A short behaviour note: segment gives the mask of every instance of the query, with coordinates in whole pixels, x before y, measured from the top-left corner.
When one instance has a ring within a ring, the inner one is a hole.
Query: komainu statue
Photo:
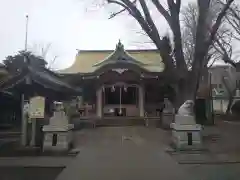
[[[180,115],[187,116],[193,116],[194,114],[194,101],[190,100],[188,100],[184,102],[185,103],[181,105],[178,111],[179,116]]]

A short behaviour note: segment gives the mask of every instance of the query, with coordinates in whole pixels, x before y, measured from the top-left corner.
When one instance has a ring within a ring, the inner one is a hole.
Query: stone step
[[[146,118],[145,118],[137,117],[108,117],[100,119],[95,118],[83,119],[71,121],[71,123],[73,123],[76,131],[76,129],[88,128],[92,128],[96,126],[147,126],[146,124],[148,123],[148,126],[152,127],[162,127],[161,121],[159,117],[149,117],[147,118],[148,120],[146,122]]]
[[[137,125],[144,126],[145,123],[143,119],[134,119],[122,118],[116,119],[118,118],[115,118],[111,119],[103,119],[98,122],[97,121],[97,126],[133,126]]]

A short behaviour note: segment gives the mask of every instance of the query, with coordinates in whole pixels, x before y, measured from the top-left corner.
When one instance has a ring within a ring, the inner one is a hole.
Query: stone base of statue
[[[47,125],[43,127],[44,137],[43,147],[43,151],[68,151],[72,145],[73,143],[73,134],[72,130],[73,130],[74,126],[73,124],[69,124],[65,127],[59,127],[48,125]]]
[[[51,150],[58,151],[67,151],[73,143],[73,134],[72,129],[73,131],[74,126],[73,124],[69,124],[68,118],[64,111],[63,104],[64,103],[59,102],[55,102],[55,110],[53,115],[50,119],[49,125],[47,125],[43,126],[44,138],[43,147],[43,151]]]
[[[184,150],[189,149],[189,150],[196,149],[201,149],[202,147],[201,131],[202,129],[201,125],[195,123],[195,119],[194,116],[188,115],[181,115],[177,114],[176,116],[175,114],[175,123],[173,123],[171,124],[172,134],[172,143],[175,148],[180,150]]]

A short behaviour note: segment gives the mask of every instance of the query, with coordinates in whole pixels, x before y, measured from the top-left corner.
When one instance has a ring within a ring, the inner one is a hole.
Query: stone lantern
[[[73,142],[73,136],[72,131],[74,127],[74,125],[73,124],[69,124],[69,120],[64,111],[64,107],[62,102],[54,102],[54,113],[52,117],[50,119],[49,125],[47,125],[43,126],[44,137],[43,150],[47,150],[64,151],[69,149]]]

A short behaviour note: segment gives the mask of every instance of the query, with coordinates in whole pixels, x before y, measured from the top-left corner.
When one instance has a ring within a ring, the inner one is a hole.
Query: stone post
[[[139,113],[140,117],[144,117],[144,105],[145,97],[145,93],[143,85],[140,85],[139,88]]]
[[[103,113],[102,102],[102,89],[100,86],[97,90],[96,95],[97,97],[96,102],[97,100],[96,105],[96,111],[97,109],[96,113],[99,118],[102,118]]]

